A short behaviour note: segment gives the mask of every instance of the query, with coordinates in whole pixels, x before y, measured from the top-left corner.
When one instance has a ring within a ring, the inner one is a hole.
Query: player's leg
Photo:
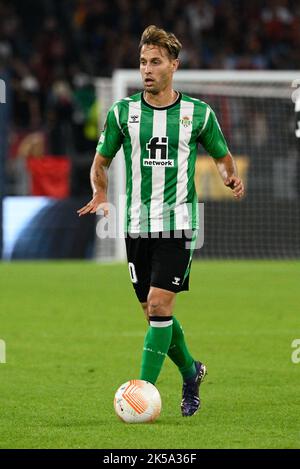
[[[200,406],[199,390],[200,382],[204,379],[206,372],[206,367],[201,363],[194,360],[189,351],[187,346],[182,328],[178,320],[173,316],[172,335],[168,355],[177,366],[183,378],[181,409],[183,416],[192,416],[197,411]],[[145,315],[146,320],[149,322],[149,310],[147,302],[142,302],[141,305]],[[160,370],[163,363],[164,359],[161,359]],[[147,374],[150,370],[145,370]],[[160,371],[156,369],[156,373]]]
[[[175,298],[174,293],[188,289],[188,278],[185,274],[187,265],[191,266],[189,256],[186,251],[183,257],[182,242],[174,246],[173,242],[161,245],[160,241],[151,256],[149,250],[150,243],[142,239],[132,240],[128,239],[126,244],[130,275],[135,291],[144,311],[146,318],[149,318],[149,313],[160,312],[164,319],[172,315]],[[170,328],[169,324],[162,333],[158,332],[160,327],[156,329],[150,324],[146,335],[145,342],[150,338],[155,343],[163,341],[163,350],[169,342],[168,352],[175,363],[186,375],[186,363],[192,359],[189,355],[185,342],[182,329],[178,321],[174,321],[171,330],[171,341],[170,337]],[[192,415],[199,407],[199,385],[205,373],[204,365],[199,362],[195,362],[196,372],[191,379],[184,379],[183,390],[182,411],[183,415]],[[154,383],[158,376],[164,361],[166,352],[147,355],[144,363],[144,353],[141,378]],[[174,275],[176,265],[171,265],[174,259],[178,259],[183,275],[177,270],[177,276],[170,277],[170,271]],[[159,286],[167,284],[165,295],[158,295],[158,290],[165,290]],[[151,289],[151,296],[149,288],[150,282],[154,284],[155,289]],[[157,327],[159,321],[153,321]],[[159,245],[163,248],[160,253]],[[169,266],[166,273],[164,269]],[[183,278],[184,282],[178,282]],[[171,343],[173,347],[170,353]],[[172,293],[168,288],[173,289]],[[156,361],[157,356],[161,357]]]
[[[149,325],[145,338],[142,359],[140,378],[141,379],[155,384],[161,370],[169,349],[172,337],[172,329],[173,321],[172,314],[176,293],[155,287],[151,287],[147,299],[147,313]]]
[[[187,238],[184,236],[180,238],[163,239],[159,241],[153,257],[153,265],[151,275],[151,285],[158,286],[167,290],[177,293],[181,291],[188,290],[189,276],[193,250],[189,247],[194,245],[187,242]],[[206,373],[206,367],[201,362],[194,360],[187,346],[182,328],[178,320],[173,315],[172,335],[168,355],[177,366],[183,378],[183,393],[181,407],[183,416],[192,416],[200,406],[199,391],[200,384]]]
[[[177,319],[173,313],[173,317],[172,336],[170,346],[168,352],[168,356],[174,363],[178,368],[183,378],[183,379],[187,379],[195,375],[196,371],[195,361],[189,351],[185,339],[184,332],[180,323]],[[148,324],[149,323],[148,306],[148,302],[141,302],[141,306]],[[172,313],[174,308],[175,298],[174,297],[174,304],[173,302]]]
[[[186,344],[182,328],[178,320],[172,316],[175,302],[176,293],[182,290],[183,283],[187,286],[186,277],[186,273],[190,264],[190,259],[191,255],[190,250],[186,249],[185,238],[178,239],[173,237],[171,238],[160,238],[151,242],[151,286],[147,300],[141,304],[146,317],[152,326],[148,331],[145,342],[142,370],[141,374],[142,378],[150,381],[154,379],[154,374],[158,376],[165,357],[161,355],[160,359],[151,365],[151,348],[148,343],[148,340],[153,340],[152,336],[161,335],[165,340],[169,340],[169,333],[168,329],[158,332],[152,332],[155,325],[155,320],[158,315],[159,324],[157,325],[161,330],[164,322],[160,316],[167,317],[165,324],[172,320],[172,331],[170,345],[167,353],[173,362],[176,364],[184,379],[194,378],[196,374],[196,363],[189,351]],[[155,370],[150,371],[154,366]],[[157,363],[161,363],[160,367]]]
[[[155,384],[164,360],[169,348],[172,334],[172,321],[171,312],[173,305],[173,298],[175,295],[173,292],[155,291],[159,289],[150,289],[151,261],[151,239],[139,237],[136,238],[127,236],[126,241],[126,247],[130,276],[137,296],[148,319],[149,326],[145,337],[140,378]],[[143,308],[147,306],[146,310]]]
[[[176,238],[173,231],[169,238],[157,240],[153,256],[152,262],[151,285],[159,286],[163,289],[177,293],[183,290],[188,290],[189,271],[191,264],[191,252],[184,233],[179,233],[180,237]],[[194,376],[196,372],[196,368],[195,361],[188,349],[182,327],[178,320],[173,316],[172,338],[168,354],[169,358],[176,364],[184,380]]]
[[[173,325],[172,338],[168,354],[169,357],[178,368],[184,380],[192,377],[195,375],[196,371],[195,361],[188,348],[185,338],[183,329],[180,323],[174,315],[173,318]]]

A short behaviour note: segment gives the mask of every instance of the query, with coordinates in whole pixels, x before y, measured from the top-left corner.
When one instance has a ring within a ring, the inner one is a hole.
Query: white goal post
[[[199,167],[195,168],[199,187],[199,199],[210,205],[215,217],[208,225],[208,239],[215,243],[214,250],[211,244],[206,250],[206,237],[203,252],[205,257],[229,258],[234,257],[259,258],[281,258],[300,257],[300,232],[299,221],[295,222],[295,214],[299,214],[300,183],[297,179],[297,162],[300,158],[297,152],[293,126],[294,111],[293,94],[300,83],[300,72],[292,71],[224,71],[180,70],[174,74],[174,85],[175,89],[208,102],[216,112],[230,147],[239,155],[238,160],[245,175],[249,196],[240,206],[229,203],[221,189],[213,189],[219,185],[210,169],[208,161],[199,157]],[[115,70],[112,79],[98,77],[95,81],[97,97],[101,106],[100,129],[103,125],[108,110],[112,103],[143,89],[139,70]],[[119,206],[119,196],[125,194],[125,168],[123,155],[118,155],[109,170],[109,201],[116,206],[121,217],[119,223],[123,223],[124,207]],[[114,239],[105,239],[97,238],[95,254],[95,258],[100,261],[107,260],[123,261],[125,257],[125,246],[124,239],[118,237]],[[232,238],[233,231],[239,231],[238,235],[226,249],[220,246],[222,237],[218,238],[214,233],[217,228]],[[201,194],[203,188],[207,191]]]

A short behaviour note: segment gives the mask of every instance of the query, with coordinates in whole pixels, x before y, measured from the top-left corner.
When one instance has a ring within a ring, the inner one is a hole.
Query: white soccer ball
[[[154,385],[149,382],[141,380],[130,380],[119,387],[115,395],[114,402],[114,406],[116,413],[121,420],[127,423],[141,423],[152,422],[160,415],[161,409],[161,398],[158,390]]]

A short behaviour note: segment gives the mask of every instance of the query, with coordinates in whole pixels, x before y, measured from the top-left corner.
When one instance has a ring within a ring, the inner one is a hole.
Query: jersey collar
[[[144,92],[141,92],[141,99],[143,104],[148,107],[155,110],[166,110],[176,106],[180,101],[182,97],[182,95],[180,92],[176,92],[178,93],[178,96],[175,102],[167,106],[161,107],[157,107],[150,104],[145,100],[144,96]]]

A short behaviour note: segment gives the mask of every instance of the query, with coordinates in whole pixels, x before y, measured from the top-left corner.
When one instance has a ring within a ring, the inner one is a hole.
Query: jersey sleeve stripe
[[[209,117],[210,113],[210,109],[211,108],[207,107],[206,112],[204,123],[202,128],[199,134],[199,137],[204,130],[207,124]]]
[[[118,126],[121,131],[122,131],[120,124],[119,117],[118,107],[116,105],[114,108],[114,113],[116,120]]]

